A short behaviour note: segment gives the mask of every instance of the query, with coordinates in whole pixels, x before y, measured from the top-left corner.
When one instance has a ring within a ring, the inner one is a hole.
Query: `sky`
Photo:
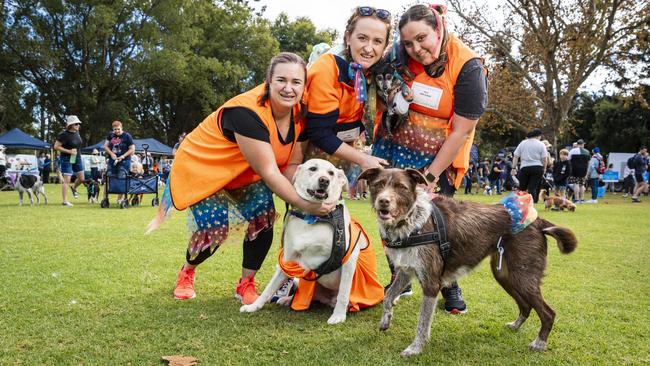
[[[417,3],[431,3],[435,1],[399,0],[363,0],[359,1],[355,0],[261,0],[258,2],[251,1],[250,4],[257,8],[266,5],[266,9],[264,17],[273,21],[282,12],[287,13],[291,21],[300,16],[305,16],[311,19],[317,29],[333,28],[337,30],[339,35],[343,34],[346,22],[355,7],[360,6],[370,6],[383,9],[390,11],[393,16],[398,16],[407,8],[411,5]],[[590,90],[594,91],[601,90],[606,74],[599,68],[591,75],[583,85],[581,90]],[[454,20],[454,14],[449,14],[449,21],[453,26]],[[439,1],[444,3],[444,0],[437,0]]]

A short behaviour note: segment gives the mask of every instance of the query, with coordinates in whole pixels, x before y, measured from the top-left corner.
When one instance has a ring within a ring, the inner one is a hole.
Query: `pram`
[[[130,206],[137,206],[141,204],[140,197],[143,194],[156,194],[151,203],[153,207],[159,205],[158,188],[159,175],[146,173],[140,176],[134,176],[123,169],[124,177],[120,175],[116,176],[112,175],[107,172],[104,181],[104,197],[100,205],[103,208],[108,208],[110,204],[108,197],[109,193],[125,195],[125,199],[119,202],[119,207],[123,209],[128,207],[130,202]],[[146,156],[149,144],[142,144]],[[128,195],[132,195],[129,201]]]

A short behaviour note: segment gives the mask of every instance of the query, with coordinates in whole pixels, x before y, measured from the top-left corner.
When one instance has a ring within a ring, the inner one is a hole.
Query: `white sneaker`
[[[61,205],[66,206],[73,206],[73,204],[69,202],[65,201],[61,203],[63,204]]]
[[[598,201],[593,199],[592,199],[586,201],[583,203],[592,204],[598,203]]]

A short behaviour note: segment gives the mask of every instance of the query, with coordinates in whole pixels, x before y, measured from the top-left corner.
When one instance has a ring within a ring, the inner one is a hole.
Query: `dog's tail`
[[[538,218],[539,226],[544,234],[552,236],[557,242],[560,252],[564,254],[568,254],[574,251],[577,247],[577,239],[574,233],[570,229],[563,227],[557,226],[546,220]]]
[[[168,181],[166,185],[161,198],[156,216],[154,217],[148,225],[145,234],[148,234],[156,229],[170,216],[173,205]]]
[[[539,195],[539,200],[544,201],[549,197],[548,193],[546,189],[541,189]]]

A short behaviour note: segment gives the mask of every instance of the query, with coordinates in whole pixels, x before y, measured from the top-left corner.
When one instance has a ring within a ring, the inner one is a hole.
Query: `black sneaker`
[[[70,188],[72,192],[73,197],[76,199],[78,198],[78,193],[76,189],[72,186],[70,186]]]
[[[405,287],[401,294],[400,294],[396,297],[394,301],[398,301],[402,296],[412,296],[413,294],[412,286],[409,282],[408,286]],[[392,282],[385,286],[384,289],[384,294],[392,284]]]
[[[463,314],[467,312],[467,307],[462,297],[462,292],[459,286],[455,283],[447,287],[443,287],[441,291],[445,301],[444,308],[447,313],[452,314]]]

